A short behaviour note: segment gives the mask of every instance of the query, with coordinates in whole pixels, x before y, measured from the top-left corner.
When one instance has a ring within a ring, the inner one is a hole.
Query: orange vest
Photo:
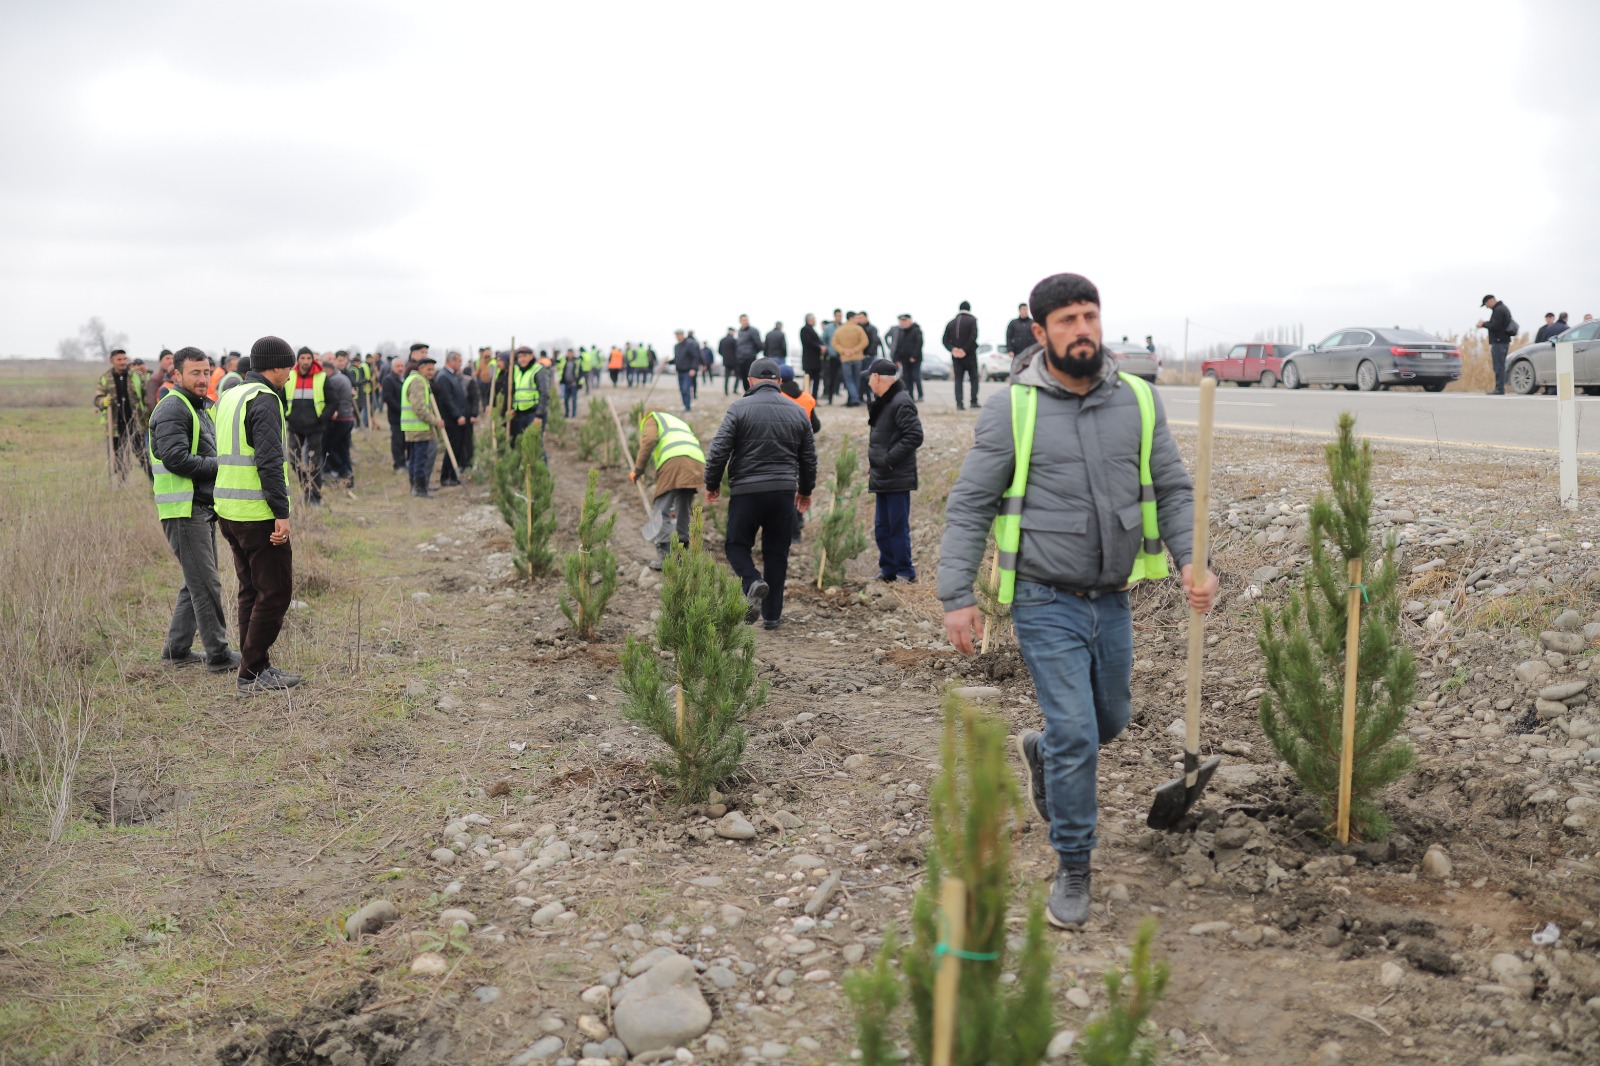
[[[808,419],[812,417],[816,406],[816,399],[809,391],[803,390],[799,397],[788,397],[805,411]]]
[[[213,370],[211,375],[207,394],[209,399],[214,403],[218,401],[218,384],[225,373],[220,366]]]
[[[624,364],[624,357],[621,350],[615,348],[610,351],[607,366],[607,370],[619,370],[623,368]]]

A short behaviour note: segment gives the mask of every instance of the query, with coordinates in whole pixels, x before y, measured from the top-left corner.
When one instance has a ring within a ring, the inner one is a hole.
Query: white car
[[[1011,376],[1012,356],[1004,345],[997,346],[980,342],[977,349],[981,377],[987,381],[1005,381]]]

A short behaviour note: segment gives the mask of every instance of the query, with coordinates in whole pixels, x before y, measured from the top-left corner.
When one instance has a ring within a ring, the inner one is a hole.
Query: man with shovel
[[[1088,278],[1061,273],[1040,281],[1030,296],[1033,335],[1039,346],[1013,368],[1011,387],[983,409],[957,484],[950,493],[938,573],[938,594],[945,607],[947,635],[959,651],[970,655],[984,625],[972,590],[992,525],[997,538],[999,600],[1010,604],[1018,642],[1036,689],[1046,728],[1021,737],[1033,806],[1047,825],[1060,862],[1046,909],[1050,923],[1062,928],[1080,927],[1089,917],[1091,856],[1097,840],[1097,748],[1123,732],[1131,715],[1132,624],[1128,588],[1138,580],[1168,576],[1164,541],[1181,568],[1181,582],[1191,608],[1208,611],[1218,582],[1208,568],[1198,580],[1191,573],[1193,488],[1153,390],[1141,380],[1117,373],[1115,358],[1102,346],[1099,294]]]

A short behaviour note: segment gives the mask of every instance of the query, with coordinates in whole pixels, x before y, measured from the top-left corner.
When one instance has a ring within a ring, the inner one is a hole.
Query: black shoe
[[[203,657],[195,653],[190,649],[186,649],[182,652],[175,654],[165,650],[161,653],[162,664],[173,667],[181,667],[198,664],[203,661]]]
[[[242,658],[237,651],[228,650],[218,657],[209,657],[205,659],[205,665],[207,670],[212,673],[235,672]]]
[[[763,619],[763,628],[769,631],[779,629],[782,619]]]
[[[1090,910],[1091,870],[1087,864],[1079,866],[1061,863],[1052,886],[1047,907],[1047,919],[1051,925],[1064,929],[1080,928],[1088,921]]]
[[[749,588],[746,593],[747,609],[745,620],[747,624],[753,624],[760,618],[763,603],[770,590],[768,583],[758,578]]]
[[[1034,810],[1042,822],[1048,827],[1050,823],[1046,794],[1044,759],[1040,748],[1044,734],[1037,730],[1025,732],[1015,738],[1017,749],[1024,763],[1028,779],[1028,792]]]
[[[298,685],[304,679],[299,675],[285,673],[271,666],[251,679],[239,678],[237,684],[240,695],[252,695],[266,692],[285,691]]]
[[[969,404],[972,409],[980,409],[981,407],[978,401],[974,400]]]
[[[890,584],[894,583],[896,579],[895,575],[891,574],[880,574],[877,580],[883,583]]]
[[[957,407],[958,412],[967,410],[964,405],[958,404]]]
[[[912,584],[916,584],[918,579],[915,575],[910,576],[902,576],[897,579],[900,583]]]
[[[449,480],[441,480],[440,485],[441,488],[446,487],[458,487],[462,484],[458,479],[451,479]]]

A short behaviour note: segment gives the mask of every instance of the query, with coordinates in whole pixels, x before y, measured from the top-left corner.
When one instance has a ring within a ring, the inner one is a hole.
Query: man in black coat
[[[718,351],[723,367],[724,393],[729,396],[730,389],[736,384],[735,380],[738,370],[737,341],[734,327],[728,327],[726,335],[719,341]]]
[[[901,381],[907,393],[919,402],[924,398],[921,371],[923,352],[923,333],[919,324],[915,323],[910,314],[901,314],[898,320],[897,332],[892,349],[892,360],[900,366]]]
[[[408,359],[396,356],[389,364],[380,383],[380,393],[389,423],[393,469],[397,471],[406,469],[407,450],[400,420],[403,405],[402,386],[410,367]]]
[[[677,377],[684,413],[690,413],[696,380],[700,364],[700,350],[698,342],[687,336],[686,331],[680,329],[675,332],[676,340],[673,357],[673,364]]]
[[[460,376],[462,358],[459,352],[449,351],[446,357],[444,368],[434,375],[431,384],[434,400],[444,424],[446,437],[450,445],[441,467],[440,487],[460,486],[459,471],[449,457],[451,450],[463,464],[463,454],[467,449],[467,436],[470,432],[470,419],[466,384]]]
[[[925,438],[917,408],[905,385],[897,379],[895,363],[880,359],[869,367],[867,385],[876,398],[869,404],[869,489],[876,497],[874,532],[879,551],[879,576],[882,581],[916,582],[916,572],[912,557],[910,517],[911,493],[918,488],[916,453]]]
[[[1027,303],[1019,305],[1017,317],[1010,321],[1006,327],[1005,340],[1007,351],[1013,360],[1023,351],[1034,343],[1033,324]]]
[[[736,335],[736,363],[735,370],[741,390],[748,391],[747,381],[751,365],[763,354],[764,342],[762,335],[750,325],[748,315],[741,315],[739,319],[740,327]]]
[[[823,367],[824,343],[816,328],[816,316],[809,313],[805,317],[805,324],[800,332],[802,352],[801,371],[809,380],[810,390],[814,398],[819,395]]]
[[[1489,320],[1479,320],[1476,328],[1486,328],[1487,332],[1496,385],[1489,395],[1504,395],[1506,359],[1510,343],[1515,339],[1516,329],[1508,306],[1491,294],[1484,296],[1480,306],[1492,308]]]
[[[746,395],[731,404],[706,456],[705,477],[708,504],[717,502],[725,469],[730,485],[725,544],[729,565],[739,577],[748,602],[747,622],[762,618],[766,629],[777,629],[781,621],[789,551],[796,523],[796,512],[808,511],[817,475],[817,459],[811,423],[798,403],[779,392],[780,368],[774,360],[757,359],[750,368]],[[765,576],[754,566],[753,549],[757,531],[761,534]]]
[[[964,411],[962,383],[963,374],[970,379],[970,405],[975,409],[979,407],[979,372],[977,352],[978,336],[978,322],[970,312],[970,302],[961,301],[957,315],[947,324],[943,337],[943,344],[952,356],[952,371],[957,409]]]
[[[783,331],[783,325],[781,321],[775,324],[774,329],[766,334],[763,345],[763,353],[765,357],[782,364],[787,362],[788,347],[786,335]]]

